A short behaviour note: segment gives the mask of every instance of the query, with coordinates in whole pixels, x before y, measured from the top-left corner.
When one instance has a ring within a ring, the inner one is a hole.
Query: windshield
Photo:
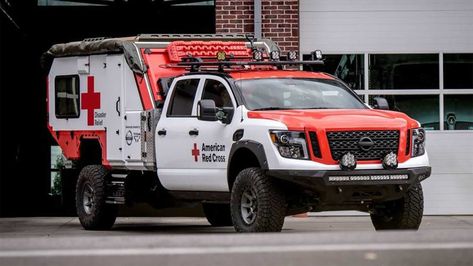
[[[351,92],[342,84],[336,80],[316,79],[275,78],[270,78],[266,79],[256,79],[240,80],[236,82],[241,91],[246,107],[250,110],[267,110],[290,109],[363,109],[368,108]]]

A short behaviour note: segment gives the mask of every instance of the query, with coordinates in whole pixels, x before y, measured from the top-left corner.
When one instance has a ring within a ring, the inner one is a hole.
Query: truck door
[[[236,107],[236,103],[228,85],[226,81],[218,76],[208,75],[194,75],[175,80],[171,88],[173,94],[164,107],[164,112],[158,124],[156,135],[157,143],[156,147],[158,174],[160,180],[164,187],[171,190],[192,191],[228,191],[227,172],[228,158],[233,141],[232,136],[236,129],[239,119],[240,112],[236,111],[231,123],[227,125],[219,121],[201,121],[197,119],[197,104],[200,99],[213,99],[218,107]]]
[[[199,85],[201,80],[201,76],[184,76],[186,77],[176,78],[171,85],[171,90],[163,109],[163,112],[156,128],[156,161],[158,176],[163,186],[168,189],[173,190],[183,190],[183,188],[188,188],[187,180],[191,180],[196,173],[192,170],[194,166],[194,156],[191,156],[192,146],[194,142],[195,136],[191,135],[190,131],[195,128],[197,122],[196,111],[196,104],[195,99],[199,89]]]
[[[228,125],[219,121],[205,121],[197,120],[194,129],[199,134],[195,136],[192,145],[192,155],[198,154],[200,156],[194,158],[194,162],[193,166],[196,170],[193,178],[198,181],[202,191],[229,191],[227,176],[227,172],[229,155],[233,142],[232,137],[234,133],[238,128],[241,112],[236,110],[236,102],[227,81],[217,76],[207,75],[203,81],[202,90],[196,100],[196,102],[202,99],[209,99],[214,101],[217,108],[233,108],[234,113],[232,121]]]

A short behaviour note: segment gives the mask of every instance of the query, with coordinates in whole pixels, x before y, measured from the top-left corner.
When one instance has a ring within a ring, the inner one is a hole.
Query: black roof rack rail
[[[194,61],[190,62],[190,61],[181,62],[177,63],[177,65],[182,66],[190,66],[194,65],[203,66],[213,66],[226,65],[230,66],[234,65],[234,66],[257,65],[276,65],[274,66],[281,65],[320,65],[324,64],[324,60],[314,60],[312,61],[214,61],[210,62]]]
[[[141,34],[137,36],[137,41],[163,41],[186,40],[213,40],[224,41],[222,40],[229,41],[247,41],[247,35],[243,34]]]
[[[198,71],[200,67],[204,66],[211,67],[217,67],[219,71],[223,71],[225,67],[226,68],[230,68],[233,66],[242,66],[240,67],[249,66],[272,66],[281,67],[285,66],[306,65],[323,65],[325,61],[321,60],[315,60],[311,61],[219,61],[205,62],[199,61],[185,61],[175,64],[176,66],[185,67],[190,67],[192,72]]]

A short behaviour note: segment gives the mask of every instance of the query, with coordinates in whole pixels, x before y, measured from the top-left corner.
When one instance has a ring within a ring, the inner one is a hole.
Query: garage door
[[[334,65],[333,70],[346,69],[334,74],[355,76],[353,84],[359,94],[364,95],[367,102],[375,95],[385,96],[400,110],[420,121],[427,128],[431,129],[428,133],[428,150],[433,170],[433,176],[424,183],[425,207],[425,214],[473,214],[473,144],[473,0],[454,0],[446,2],[442,0],[397,1],[379,0],[354,1],[348,0],[300,0],[300,45],[302,54],[307,54],[316,49],[320,49],[327,55],[333,55],[327,63]],[[418,81],[425,77],[426,82]],[[346,62],[352,62],[353,68]],[[454,124],[450,123],[453,116]]]

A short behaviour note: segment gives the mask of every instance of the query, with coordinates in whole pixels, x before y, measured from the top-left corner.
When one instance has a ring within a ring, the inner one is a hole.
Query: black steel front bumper
[[[302,170],[267,170],[266,174],[271,177],[288,182],[306,190],[314,191],[320,203],[320,208],[325,210],[336,209],[348,209],[346,206],[355,202],[367,202],[391,200],[400,198],[408,190],[410,186],[427,178],[431,175],[431,167],[417,167],[413,168],[386,170],[382,169],[345,171],[337,170],[332,171]]]
[[[314,186],[336,186],[359,185],[365,186],[372,185],[401,185],[410,184],[421,181],[427,178],[431,175],[431,167],[415,167],[417,168],[395,169],[390,170],[378,169],[345,171],[339,170],[325,170],[321,171],[315,170],[267,170],[266,174],[272,177],[285,180],[302,185],[311,187]],[[344,178],[337,178],[342,181],[334,181],[335,177],[346,177]],[[407,179],[399,179],[403,175],[407,175]]]

